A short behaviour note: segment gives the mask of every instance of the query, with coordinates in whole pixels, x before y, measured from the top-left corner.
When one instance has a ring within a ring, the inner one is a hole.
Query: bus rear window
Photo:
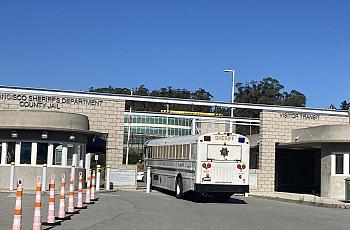
[[[242,146],[240,145],[221,145],[209,144],[207,150],[207,156],[208,160],[224,160],[241,161],[242,159]]]

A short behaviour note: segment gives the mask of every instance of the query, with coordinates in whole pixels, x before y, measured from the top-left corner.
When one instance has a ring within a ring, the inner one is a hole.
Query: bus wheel
[[[182,179],[181,177],[177,177],[175,185],[175,195],[177,199],[182,199],[184,195],[183,194],[183,188]]]

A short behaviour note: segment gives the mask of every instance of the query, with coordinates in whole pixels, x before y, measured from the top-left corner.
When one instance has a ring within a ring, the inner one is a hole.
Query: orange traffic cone
[[[91,187],[91,201],[97,201],[98,199],[99,198],[95,198],[95,180],[96,176],[95,174],[95,170],[92,171]]]
[[[58,220],[64,220],[71,219],[70,216],[65,217],[65,174],[62,174],[61,185],[61,187],[59,199],[59,210],[58,217],[55,218]]]
[[[59,225],[62,223],[60,222],[55,222],[55,180],[54,182],[55,177],[52,175],[51,174],[50,180],[49,191],[50,189],[49,200],[48,215],[47,222],[42,223],[42,225]]]
[[[82,184],[82,172],[79,172],[78,187],[78,196],[77,205],[76,209],[85,209],[88,207],[84,206],[83,205],[83,199]]]
[[[80,211],[75,211],[74,208],[74,179],[72,176],[70,179],[70,184],[69,197],[68,212],[67,210],[66,214],[78,214],[79,212]]]
[[[41,188],[42,184],[41,181],[41,177],[39,176],[37,177],[36,192],[35,206],[34,215],[33,226],[33,230],[41,230]]]
[[[22,203],[23,187],[23,179],[21,178],[19,178],[17,182],[16,200],[15,208],[14,212],[13,225],[13,230],[20,230],[21,228],[22,207]]]
[[[91,202],[91,189],[90,184],[91,180],[90,179],[90,175],[88,175],[87,178],[87,184],[86,191],[86,195],[85,199],[86,197],[84,204],[93,204],[93,202]]]

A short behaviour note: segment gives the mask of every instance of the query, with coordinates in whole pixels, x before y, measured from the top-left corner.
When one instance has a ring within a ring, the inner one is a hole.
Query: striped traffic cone
[[[92,171],[91,187],[91,201],[97,201],[98,199],[99,198],[95,198],[95,180],[96,176],[95,174],[95,170]]]
[[[50,180],[49,190],[50,190],[49,196],[49,200],[48,215],[47,222],[42,223],[42,225],[59,225],[62,223],[60,222],[55,222],[55,183],[54,179],[55,179],[54,175],[51,175]]]
[[[22,203],[23,187],[23,179],[21,178],[19,178],[17,182],[16,200],[15,208],[14,212],[13,225],[13,230],[20,230],[21,228],[22,207]]]
[[[59,210],[58,217],[55,218],[58,220],[64,220],[71,219],[70,216],[65,217],[65,174],[62,174],[61,185],[61,187],[59,199]]]
[[[90,180],[91,182],[90,178],[90,175],[88,175],[87,178],[87,184],[86,191],[86,195],[85,199],[86,197],[84,204],[93,204],[93,202],[91,202],[91,193]]]
[[[77,205],[76,209],[85,209],[88,207],[84,206],[83,205],[83,199],[82,184],[82,172],[79,172],[78,187],[78,196]]]
[[[79,212],[80,211],[75,211],[74,208],[74,179],[72,176],[70,179],[70,184],[69,197],[68,212],[67,210],[66,214],[78,214]]]
[[[33,230],[41,230],[41,188],[42,184],[41,181],[41,177],[39,176],[37,177],[36,192],[35,206],[34,215],[33,226]]]

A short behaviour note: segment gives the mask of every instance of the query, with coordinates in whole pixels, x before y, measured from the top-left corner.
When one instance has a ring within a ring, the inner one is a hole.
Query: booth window
[[[257,148],[252,148],[250,149],[249,168],[252,169],[259,169],[259,149]]]
[[[73,155],[75,151],[75,145],[73,144],[68,144],[67,147],[67,165],[70,166],[72,165],[73,161]]]
[[[15,162],[15,149],[16,143],[14,142],[8,142],[7,145],[7,149],[6,164],[11,164],[11,162]]]
[[[53,165],[61,165],[62,163],[62,144],[54,144],[53,157]]]
[[[334,173],[339,174],[343,174],[344,172],[343,168],[344,166],[344,155],[342,154],[338,154],[334,155],[336,156],[336,163],[335,161],[336,165],[335,163],[336,167],[336,172]]]
[[[30,142],[21,142],[20,159],[20,164],[31,164],[31,157],[32,143]]]
[[[36,164],[38,165],[47,164],[48,147],[48,144],[46,143],[38,143],[37,146],[37,153]]]

